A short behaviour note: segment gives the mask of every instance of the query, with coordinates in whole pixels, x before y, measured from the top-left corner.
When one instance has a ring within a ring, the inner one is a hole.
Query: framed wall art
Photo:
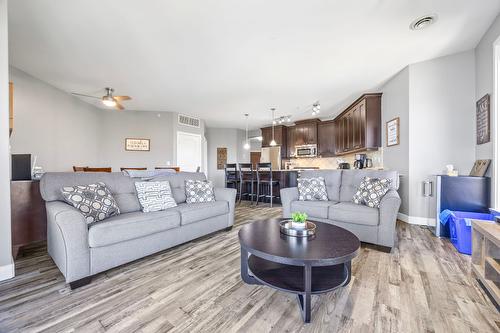
[[[490,142],[490,96],[491,95],[487,94],[476,102],[476,139],[477,145],[483,144],[489,142]]]
[[[398,145],[399,145],[400,141],[400,118],[398,117],[393,119],[386,122],[386,143],[387,147]]]
[[[125,150],[128,151],[150,151],[150,139],[136,138],[126,138],[125,141]]]
[[[223,170],[227,161],[227,148],[223,147],[218,147],[217,150],[217,170]]]

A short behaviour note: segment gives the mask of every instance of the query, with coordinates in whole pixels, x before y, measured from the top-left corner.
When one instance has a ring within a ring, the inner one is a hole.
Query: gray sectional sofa
[[[42,197],[46,202],[48,230],[48,251],[69,284],[74,288],[90,282],[90,277],[98,273],[219,230],[231,228],[234,222],[234,216],[236,189],[215,188],[216,202],[204,203],[186,204],[184,185],[185,179],[205,180],[205,174],[181,172],[157,177],[153,180],[169,180],[173,196],[178,206],[167,210],[149,213],[142,213],[136,193],[134,182],[138,180],[121,173],[46,173],[41,180],[40,189]],[[82,185],[103,181],[110,190],[122,213],[88,227],[82,214],[72,206],[64,202],[60,191],[63,186]]]
[[[376,170],[310,170],[301,172],[300,177],[308,178],[313,177],[324,177],[329,201],[298,201],[298,188],[286,188],[281,190],[281,199],[283,207],[283,217],[289,218],[294,211],[306,212],[311,220],[329,223],[342,227],[354,233],[361,241],[382,246],[388,250],[394,246],[395,226],[401,201],[397,191],[399,184],[399,176],[396,171]],[[365,176],[380,178],[388,178],[392,180],[391,188],[383,198],[379,209],[353,203],[352,199],[359,185]]]

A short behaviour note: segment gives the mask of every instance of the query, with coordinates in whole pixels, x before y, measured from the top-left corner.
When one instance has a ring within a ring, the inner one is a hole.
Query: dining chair
[[[83,171],[86,172],[108,172],[108,173],[112,172],[112,168],[110,167],[95,168],[85,167]]]
[[[273,198],[279,198],[279,195],[274,195],[274,188],[277,184],[279,190],[279,180],[273,180],[272,163],[258,163],[256,172],[257,176],[257,183],[256,206],[257,206],[260,198],[269,198],[270,202],[270,208],[273,204]],[[263,194],[259,194],[261,189],[263,190]]]
[[[89,167],[87,166],[73,166],[73,171],[76,172],[84,172],[84,169]]]
[[[252,205],[255,196],[256,198],[256,194],[253,189],[256,189],[257,182],[254,171],[252,163],[239,163],[238,167],[239,171],[239,196],[238,203],[241,203],[242,196],[244,195],[249,198]]]

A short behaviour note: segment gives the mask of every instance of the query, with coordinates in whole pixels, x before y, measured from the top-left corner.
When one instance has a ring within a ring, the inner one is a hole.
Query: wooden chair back
[[[83,171],[86,172],[108,172],[108,173],[112,172],[112,168],[110,167],[95,168],[85,167]]]
[[[84,172],[84,169],[89,167],[87,166],[73,166],[73,171],[76,172]]]
[[[147,168],[145,167],[136,167],[138,168],[132,167],[121,167],[120,169],[121,171],[130,170],[147,170]]]

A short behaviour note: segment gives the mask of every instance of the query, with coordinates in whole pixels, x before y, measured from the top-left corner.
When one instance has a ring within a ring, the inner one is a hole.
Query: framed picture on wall
[[[227,148],[223,147],[218,147],[217,150],[217,169],[219,170],[223,170],[227,161]]]
[[[136,138],[126,138],[125,141],[125,150],[128,151],[150,151],[150,139]]]
[[[387,147],[398,145],[399,145],[400,141],[400,118],[398,117],[393,119],[386,122],[386,143]]]
[[[477,101],[476,106],[476,137],[477,145],[483,144],[489,142],[490,142],[490,96],[491,95],[487,94]]]

